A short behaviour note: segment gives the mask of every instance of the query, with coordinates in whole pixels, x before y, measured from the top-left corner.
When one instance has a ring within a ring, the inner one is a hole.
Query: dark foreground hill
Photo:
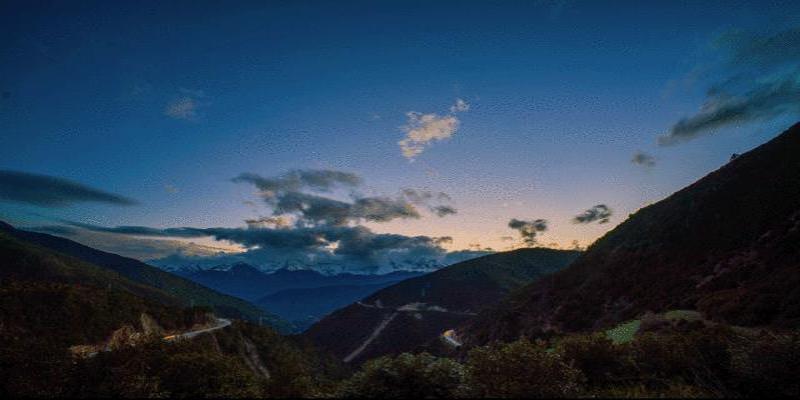
[[[599,330],[638,316],[648,311],[659,312],[674,309],[691,309],[699,311],[712,320],[743,326],[769,326],[781,328],[797,328],[800,324],[800,123],[769,142],[732,160],[726,165],[662,201],[642,209],[596,242],[569,268],[533,283],[515,293],[496,307],[483,313],[458,333],[471,343],[484,343],[495,340],[512,340],[521,336],[534,337],[549,333]]]
[[[164,339],[214,326],[210,307],[181,307],[185,301],[165,291],[130,279],[115,271],[13,236],[6,229],[0,237],[0,394],[13,397],[272,397],[315,396],[325,388],[328,371],[335,371],[336,366],[297,340],[282,336],[272,329],[237,321],[232,325],[192,338]]]
[[[101,251],[60,237],[17,229],[0,221],[0,232],[7,237],[48,249],[61,255],[69,256],[109,272],[117,273],[128,280],[157,291],[184,306],[209,306],[218,316],[268,323],[283,331],[291,330],[290,325],[278,317],[263,310],[243,300],[220,293],[184,278],[166,272],[133,259]],[[12,264],[17,260],[9,259],[4,261]]]
[[[459,263],[420,277],[409,279],[381,290],[358,302],[335,312],[310,328],[305,335],[321,347],[348,362],[358,362],[378,356],[416,350],[435,340],[445,331],[458,326],[473,316],[481,309],[496,303],[512,290],[541,277],[564,268],[578,256],[580,252],[545,249],[521,249],[514,251],[489,255]]]

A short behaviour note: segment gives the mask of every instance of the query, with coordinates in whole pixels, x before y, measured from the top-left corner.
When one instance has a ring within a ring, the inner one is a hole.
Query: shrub
[[[516,342],[473,349],[469,354],[467,387],[469,387],[468,395],[478,397],[566,397],[578,395],[579,384],[583,379],[580,371],[564,362],[561,356],[555,352],[548,352],[544,346],[532,343],[524,339]]]
[[[601,386],[620,381],[622,373],[629,364],[623,347],[614,345],[605,333],[594,333],[596,334],[576,335],[561,338],[556,344],[556,352],[568,363],[582,372],[586,379],[586,383],[591,386]]]
[[[338,396],[347,397],[378,398],[453,398],[460,392],[464,378],[464,367],[456,361],[444,358],[438,358],[426,353],[416,355],[405,353],[395,357],[383,357],[369,361],[355,374],[341,385]]]
[[[800,334],[795,332],[790,334],[772,334],[764,333],[759,337],[747,338],[734,344],[731,349],[734,379],[737,384],[740,393],[747,396],[790,397],[800,397],[800,381],[797,374],[800,369]]]
[[[725,395],[729,393],[730,366],[731,362],[727,344],[733,339],[730,331],[723,329],[711,329],[685,334],[663,334],[645,333],[630,344],[631,359],[638,379],[650,387],[661,388],[671,385],[687,385],[701,387],[716,395]]]

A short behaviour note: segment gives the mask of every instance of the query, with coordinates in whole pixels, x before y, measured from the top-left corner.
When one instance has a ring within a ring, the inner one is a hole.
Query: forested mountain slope
[[[742,326],[800,327],[800,123],[762,146],[735,158],[719,169],[658,203],[643,208],[596,242],[568,268],[524,287],[459,331],[470,343],[483,343],[494,340],[512,340],[522,336],[533,337],[551,332],[591,331],[606,328],[649,311],[658,312],[673,309],[696,309],[712,319]]]
[[[311,327],[305,335],[323,348],[348,362],[365,360],[377,356],[415,350],[438,338],[444,331],[455,327],[473,317],[480,309],[494,304],[512,290],[548,274],[559,270],[570,264],[580,253],[576,251],[570,251],[535,248],[492,254],[452,265],[435,272],[419,277],[406,280],[381,290],[358,302],[333,313]]]

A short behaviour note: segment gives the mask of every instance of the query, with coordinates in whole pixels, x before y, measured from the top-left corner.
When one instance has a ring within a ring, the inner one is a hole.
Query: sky
[[[310,234],[317,242],[290,249],[319,257],[332,252],[357,257],[343,237],[371,238],[358,246],[378,246],[376,240],[398,239],[406,258],[433,247],[440,256],[450,251],[539,245],[565,248],[588,245],[643,206],[659,200],[723,165],[733,153],[742,153],[774,137],[797,120],[800,9],[796,1],[339,1],[239,1],[1,2],[0,13],[0,218],[19,226],[40,228],[146,260],[173,254],[214,257],[217,250],[252,250],[287,249],[273,242],[233,236],[222,228],[250,235]],[[323,198],[342,215],[336,221],[312,213]],[[381,253],[373,262],[390,262],[393,256]],[[350,174],[356,181],[340,180],[333,173]],[[152,230],[115,230],[119,226]],[[188,227],[194,231],[162,231]]]

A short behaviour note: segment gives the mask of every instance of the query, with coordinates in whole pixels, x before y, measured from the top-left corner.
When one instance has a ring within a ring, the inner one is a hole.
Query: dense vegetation
[[[736,330],[722,325],[679,331],[644,333],[628,343],[615,344],[604,334],[579,334],[533,342],[523,339],[518,341],[473,348],[463,361],[435,357],[427,353],[380,358],[366,362],[359,371],[340,385],[338,395],[352,397],[386,398],[505,397],[726,397],[749,396],[800,396],[800,384],[794,375],[800,368],[800,334]]]
[[[314,352],[268,328],[238,322],[230,327],[192,339],[169,342],[156,338],[139,345],[120,348],[109,352],[102,352],[91,358],[74,358],[62,345],[40,338],[24,338],[12,343],[4,341],[0,349],[0,366],[3,372],[0,382],[0,394],[16,396],[126,397],[310,397],[332,392],[334,386],[329,377],[340,376],[335,364],[316,356]]]
[[[323,358],[306,345],[281,335],[273,329],[237,322],[232,326],[189,340],[163,341],[166,335],[184,332],[209,323],[212,309],[207,307],[182,307],[183,301],[162,290],[131,280],[119,273],[0,232],[0,390],[0,394],[16,396],[78,396],[82,397],[111,396],[144,397],[185,396],[309,396],[326,391],[326,376],[337,376],[336,365]]]

